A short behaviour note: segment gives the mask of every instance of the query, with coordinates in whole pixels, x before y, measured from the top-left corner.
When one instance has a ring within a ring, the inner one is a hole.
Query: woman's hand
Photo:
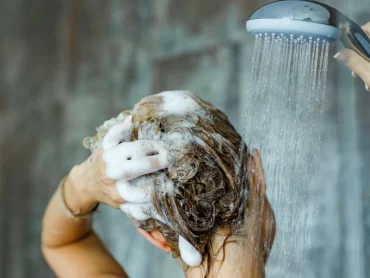
[[[119,208],[125,201],[119,195],[116,186],[116,180],[110,179],[106,176],[106,165],[102,158],[103,151],[102,149],[98,149],[85,161],[81,164],[74,167],[71,171],[66,181],[66,198],[69,206],[74,205],[70,203],[73,199],[75,203],[80,203],[79,208],[75,205],[77,209],[84,210],[88,210],[95,206],[99,202],[104,203],[114,208]],[[70,208],[74,211],[74,207]]]
[[[102,148],[98,148],[85,162],[72,168],[62,188],[64,193],[60,195],[62,191],[58,190],[51,199],[44,215],[42,233],[42,249],[46,259],[58,277],[127,277],[124,271],[107,250],[91,228],[91,221],[86,218],[73,219],[66,214],[65,207],[76,215],[88,214],[98,202],[103,202],[114,208],[120,208],[133,217],[148,218],[153,217],[159,219],[151,202],[151,196],[155,183],[153,178],[142,176],[167,167],[168,163],[167,151],[163,142],[142,140],[128,143],[131,124],[131,118],[129,117],[121,123],[111,128],[104,138]],[[61,197],[64,198],[64,205],[61,204]],[[158,173],[156,179],[161,178]]]
[[[129,116],[122,122],[112,127],[105,136],[102,143],[102,148],[97,149],[86,161],[72,169],[66,181],[66,194],[67,205],[74,211],[78,211],[82,214],[90,210],[99,202],[105,203],[114,208],[120,208],[126,212],[132,205],[127,204],[126,210],[122,204],[126,202],[135,203],[135,213],[141,211],[136,206],[144,206],[142,209],[148,211],[147,207],[151,201],[151,196],[154,191],[154,180],[149,178],[142,178],[141,176],[161,170],[168,167],[170,162],[167,149],[168,147],[166,143],[158,140],[140,140],[132,142],[128,142],[130,129],[132,125],[131,117]]]
[[[365,83],[365,87],[367,91],[370,91],[369,86],[370,88],[370,62],[367,61],[362,57],[354,51],[349,49],[342,49],[333,57],[343,63],[353,71],[352,75],[355,76],[359,76]],[[363,26],[362,27],[366,33],[370,36],[370,22]]]

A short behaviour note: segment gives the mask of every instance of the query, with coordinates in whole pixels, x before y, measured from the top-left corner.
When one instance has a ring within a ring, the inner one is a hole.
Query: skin
[[[366,60],[354,51],[350,49],[341,49],[334,57],[344,64],[349,68],[352,70],[352,74],[354,77],[358,76],[364,81],[366,90],[370,92],[370,62],[366,61]],[[365,32],[370,36],[370,22],[369,22],[363,26],[362,27]]]
[[[73,220],[67,217],[55,192],[44,214],[42,229],[42,250],[46,260],[58,277],[128,277],[124,270],[112,256],[91,228],[91,221],[82,219],[78,220]],[[266,186],[260,154],[255,150],[248,158],[248,177],[250,184],[250,197],[245,225],[246,232],[248,236],[243,244],[230,243],[226,244],[224,251],[218,253],[218,259],[224,258],[224,263],[217,259],[211,270],[211,277],[228,277],[232,274],[236,277],[265,277],[264,268],[275,234],[275,222],[273,212],[265,194]],[[68,206],[72,211],[89,212],[97,203],[101,202],[117,209],[125,201],[119,196],[115,186],[116,181],[106,177],[105,172],[106,165],[102,159],[102,150],[97,150],[86,161],[79,165],[73,167],[65,181],[65,198]],[[153,244],[165,252],[171,252],[171,248],[167,245],[164,237],[157,229],[149,232],[138,229],[138,232]],[[194,267],[187,270],[186,278],[204,277],[204,267]],[[224,237],[222,231],[214,235],[213,242],[216,248],[221,247]],[[207,262],[203,262],[202,266],[206,266]],[[182,261],[178,260],[182,267]]]

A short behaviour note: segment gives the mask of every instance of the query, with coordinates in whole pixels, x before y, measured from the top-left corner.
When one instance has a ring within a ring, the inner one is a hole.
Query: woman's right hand
[[[366,90],[370,92],[370,63],[354,51],[349,49],[342,49],[333,57],[335,58],[344,64],[351,69],[353,73],[351,74],[354,76],[358,76],[364,81]],[[363,26],[362,25],[363,30],[370,36],[370,22]]]

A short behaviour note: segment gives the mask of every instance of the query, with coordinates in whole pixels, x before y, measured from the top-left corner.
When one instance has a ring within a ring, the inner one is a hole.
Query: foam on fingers
[[[169,166],[166,153],[161,153],[163,154],[147,157],[146,157],[126,163],[124,167],[123,166],[124,173],[122,177],[123,179],[130,180],[140,176],[148,174],[167,168]]]
[[[145,205],[139,204],[135,204],[127,203],[120,206],[120,209],[127,214],[138,220],[146,220],[150,218],[151,218],[151,215],[147,212],[150,211],[146,208],[149,208],[151,204],[143,204]]]
[[[103,140],[102,145],[103,149],[105,150],[112,147],[117,146],[120,142],[122,140],[128,136],[125,136],[130,129],[132,125],[132,116],[130,115],[123,120],[123,122],[116,125],[111,128],[105,136]]]
[[[120,206],[120,209],[137,220],[146,220],[152,218],[156,219],[162,222],[162,223],[166,223],[164,219],[157,213],[155,208],[152,203],[139,204],[127,203]]]
[[[121,198],[128,202],[133,203],[147,203],[151,201],[151,198],[154,191],[154,180],[146,177],[142,177],[132,180],[128,181],[124,180],[119,180],[116,184],[117,190]]]
[[[127,142],[112,148],[105,150],[103,154],[103,159],[106,164],[106,176],[111,179],[118,180],[122,179],[127,180],[143,175],[167,168],[170,162],[163,142],[157,141],[141,140],[143,141]]]

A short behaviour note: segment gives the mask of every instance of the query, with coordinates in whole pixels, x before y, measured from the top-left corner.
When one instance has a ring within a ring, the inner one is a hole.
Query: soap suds
[[[116,186],[119,194],[121,198],[130,203],[147,203],[151,201],[152,195],[154,192],[154,181],[152,177],[140,177],[128,181],[122,180],[117,181]]]
[[[200,109],[199,105],[189,96],[193,95],[188,91],[167,91],[157,94],[157,95],[162,97],[163,104],[162,102],[161,110],[163,110],[164,114],[171,115],[184,116],[195,112]]]
[[[183,238],[184,237],[179,236],[179,248],[182,260],[188,265],[191,266],[198,266],[200,265],[202,261],[202,257],[198,251],[187,241]]]
[[[131,112],[129,111],[124,111],[119,114],[116,118],[110,118],[112,119],[106,121],[100,126],[95,130],[97,130],[97,134],[95,136],[91,137],[86,137],[83,141],[83,146],[93,152],[99,148],[103,148],[103,141],[105,137],[109,131],[114,132],[110,130],[117,125],[118,125],[123,122],[125,122],[126,127],[131,121],[132,123]],[[130,138],[126,136],[130,134],[128,129],[127,132],[124,137],[123,133],[119,134],[126,139],[123,141],[129,141]],[[118,144],[119,142],[115,143]],[[112,137],[114,136],[109,136]],[[107,145],[106,148],[108,147]]]
[[[163,194],[172,194],[174,187],[173,181],[168,178],[165,173],[161,172],[153,175],[145,176],[140,176],[134,179],[130,180],[121,180],[117,181],[116,186],[119,194],[121,198],[130,203],[136,203],[140,204],[147,203],[151,202],[155,190]]]
[[[146,220],[150,218],[152,218],[152,216],[149,212],[151,211],[152,204],[151,203],[145,204],[139,204],[125,203],[120,206],[121,210],[125,212],[127,214],[138,220]]]
[[[112,122],[108,122],[107,126],[111,126],[110,130],[108,132],[104,138],[102,144],[103,150],[116,146],[122,141],[125,139],[126,142],[129,138],[129,135],[130,129],[132,126],[132,117],[131,115],[124,118],[124,119],[121,123],[117,123],[116,119],[111,119]],[[102,126],[106,127],[105,126],[107,122]],[[119,115],[117,118],[121,118]]]
[[[155,186],[155,190],[163,195],[165,194],[170,195],[172,195],[174,190],[174,186],[175,186],[172,180],[168,178],[166,174],[164,173],[158,173],[156,176]]]
[[[170,162],[167,153],[164,142],[160,141],[140,140],[142,141],[126,142],[115,147],[105,150],[103,154],[103,160],[106,164],[106,174],[108,178],[116,180],[124,179],[127,180],[143,175],[158,171],[163,169],[168,168]]]
[[[209,114],[204,107],[201,107],[195,99],[194,94],[188,91],[165,91],[158,94],[153,95],[143,98],[140,102],[136,104],[132,113],[140,117],[145,117],[148,113],[154,114],[158,117],[176,116],[183,117],[200,117],[209,118]]]
[[[129,203],[125,203],[120,206],[120,209],[137,220],[146,220],[152,218],[162,222],[162,223],[166,224],[166,222],[157,212],[155,208],[152,203],[139,204]]]

